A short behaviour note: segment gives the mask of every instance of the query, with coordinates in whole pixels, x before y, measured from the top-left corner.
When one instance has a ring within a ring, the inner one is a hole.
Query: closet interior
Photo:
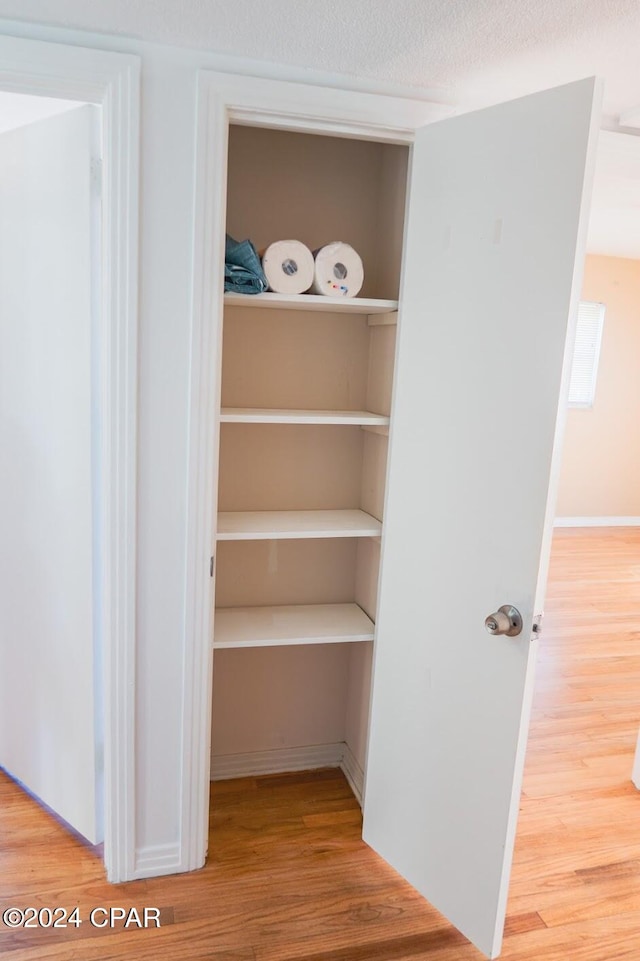
[[[229,135],[226,231],[238,240],[250,238],[259,250],[276,240],[299,239],[312,250],[337,239],[351,244],[362,256],[366,280],[357,298],[335,298],[317,295],[226,294],[224,307],[217,502],[211,775],[212,779],[342,763],[357,795],[361,792],[365,760],[396,334],[397,309],[409,150],[408,146],[232,124]]]

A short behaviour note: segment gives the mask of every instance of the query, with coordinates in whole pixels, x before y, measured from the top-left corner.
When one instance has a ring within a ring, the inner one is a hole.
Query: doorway
[[[525,769],[509,907],[513,920],[513,949],[518,952],[518,926],[526,905],[536,907],[528,922],[539,927],[537,953],[544,956],[547,944],[561,940],[571,955],[571,927],[581,939],[597,941],[596,954],[616,953],[612,945],[631,925],[630,907],[637,895],[635,824],[638,812],[637,778],[632,773],[638,726],[638,627],[640,623],[640,441],[637,428],[640,411],[640,250],[636,229],[630,229],[631,198],[640,191],[638,175],[639,138],[603,131],[600,138],[587,254],[578,323],[578,341],[582,314],[585,332],[569,396],[548,587]],[[599,313],[603,330],[596,328]]]
[[[531,465],[546,466],[553,439],[563,364],[568,310],[574,291],[572,266],[581,225],[581,189],[592,122],[593,84],[550,92],[501,108],[507,154],[482,154],[491,169],[480,171],[476,154],[460,146],[466,132],[475,146],[484,136],[483,121],[492,122],[489,112],[418,130],[412,153],[412,184],[400,343],[396,365],[394,453],[399,458],[398,436],[406,440],[407,461],[390,468],[390,476],[403,477],[402,500],[385,499],[384,568],[377,622],[376,663],[367,765],[365,840],[474,939],[494,955],[498,949],[509,864],[505,856],[515,825],[513,763],[524,756],[519,735],[529,696],[528,671],[535,600],[532,589],[540,564],[540,535],[547,513],[549,476],[536,476]],[[192,480],[194,493],[215,491],[214,431],[209,422],[205,444],[203,410],[214,410],[220,392],[217,376],[203,369],[202,356],[210,366],[222,336],[219,308],[202,322],[200,304],[222,305],[221,273],[201,271],[199,262],[221,264],[225,237],[218,223],[207,228],[197,270],[194,325],[194,402]],[[212,642],[208,619],[216,533],[211,506],[194,496],[188,516],[206,529],[204,537],[189,536],[197,577],[188,584],[188,621],[206,649],[195,651],[186,676],[190,689],[192,665],[202,658],[202,677],[209,677]],[[306,104],[303,91],[240,87],[238,99],[212,77],[204,89],[202,116],[210,120],[201,144],[217,143],[219,155],[226,146],[226,124],[241,105],[240,120],[272,114],[285,90],[290,104],[295,93]],[[192,853],[201,831],[191,820],[196,804],[203,814],[202,774],[210,765],[193,763],[209,740],[202,735],[203,710],[191,710],[185,711],[189,760],[182,771],[198,775],[185,783]],[[504,252],[500,212],[512,203],[501,191],[515,188],[520,214],[522,178],[512,179],[515,149],[528,177],[542,179],[517,244]],[[486,640],[486,614],[504,602],[506,594],[521,597],[524,627],[520,644]],[[487,380],[477,352],[495,343],[502,349],[515,330],[514,352],[504,370],[511,380]],[[546,173],[530,161],[550,128],[547,108],[570,121],[562,144],[554,137],[548,150],[560,152]],[[496,472],[493,459],[480,456],[505,436],[527,434],[529,450],[519,447],[511,472]],[[223,176],[204,174],[197,206],[211,220],[224,209]],[[485,825],[476,835],[481,847],[471,853],[471,825],[479,826],[480,811],[502,831],[490,887],[485,855],[490,846]],[[478,873],[469,915],[484,927],[486,937],[475,936],[456,914],[462,876],[470,893],[469,865]],[[426,571],[432,596],[440,598],[452,587],[450,571],[468,572],[462,606],[457,595],[444,605],[429,604],[429,625],[423,625]],[[544,268],[539,253],[549,254],[549,223],[563,219],[563,271]],[[515,547],[532,550],[517,566],[495,537],[494,519],[508,512]],[[216,540],[249,539],[241,517],[222,517]],[[524,370],[542,370],[547,390],[538,385],[535,406],[522,391]],[[552,275],[553,306],[538,319],[531,309]],[[451,206],[472,225],[456,226],[461,246],[448,245]],[[483,291],[483,324],[468,324],[479,302],[475,287],[463,281],[470,273]],[[539,110],[535,136],[529,116],[515,135],[513,114]],[[499,573],[486,565],[489,546],[507,564]],[[208,689],[184,700],[201,708],[210,703]],[[521,322],[516,326],[503,294],[512,293]],[[507,180],[496,176],[496,163],[509,155]],[[475,440],[468,449],[450,444],[453,435]],[[486,728],[468,722],[473,701]],[[412,246],[412,228],[431,232]],[[303,113],[307,132],[316,116],[311,107]],[[556,178],[561,169],[571,190],[558,189]],[[421,855],[415,840],[419,830],[428,835]],[[519,411],[506,397],[523,402],[527,431]],[[529,577],[526,590],[511,580],[519,574]],[[501,195],[487,199],[488,182]],[[389,556],[398,569],[389,581]],[[434,451],[448,451],[448,458],[428,457]],[[452,454],[462,457],[458,470],[452,466]],[[487,574],[491,583],[480,585],[479,574]],[[456,608],[455,630],[447,612]],[[300,120],[287,114],[288,129]],[[495,149],[494,133],[483,142]],[[437,511],[443,504],[455,505],[455,510]],[[515,270],[524,272],[521,283],[514,280]],[[433,257],[425,266],[425,246]],[[214,166],[225,171],[224,157]],[[464,401],[457,390],[465,382]],[[500,419],[514,416],[508,427]]]
[[[102,421],[99,489],[103,492],[99,544],[101,585],[99,612],[104,650],[101,674],[104,711],[104,857],[108,880],[117,881],[132,877],[135,871],[134,800],[134,687],[133,683],[135,604],[135,456],[137,337],[137,247],[139,120],[139,59],[134,56],[2,36],[0,42],[3,65],[2,92],[93,105],[100,109],[103,156],[101,249],[99,255],[102,282],[97,360],[100,370]],[[15,638],[3,631],[4,658],[10,658]],[[58,545],[49,544],[45,564],[55,567]],[[67,720],[70,725],[83,723],[69,710]],[[52,763],[49,751],[42,750],[42,764]]]

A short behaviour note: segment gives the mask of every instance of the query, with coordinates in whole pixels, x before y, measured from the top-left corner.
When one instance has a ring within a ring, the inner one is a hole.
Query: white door
[[[0,765],[93,844],[101,840],[101,736],[98,706],[94,582],[97,573],[95,463],[97,392],[91,388],[94,344],[91,273],[96,261],[96,191],[91,187],[96,107],[86,106],[0,135],[0,418],[2,467],[0,477]]]
[[[489,957],[500,950],[526,740],[536,649],[531,620],[542,600],[555,492],[552,463],[559,399],[565,397],[567,324],[579,294],[586,220],[583,190],[592,173],[594,81],[584,81],[434,125],[419,132],[413,158],[391,439],[364,814],[364,838]],[[490,636],[484,618],[506,603],[519,609],[525,623],[519,636]]]

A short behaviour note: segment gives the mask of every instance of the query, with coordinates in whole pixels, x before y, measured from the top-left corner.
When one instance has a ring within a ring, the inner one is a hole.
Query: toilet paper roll
[[[266,248],[262,257],[262,266],[271,290],[277,293],[288,294],[297,294],[307,291],[313,282],[314,274],[314,260],[311,251],[302,242],[295,240],[281,240],[273,243]]]
[[[361,289],[364,279],[364,271],[362,261],[357,252],[348,244],[341,242],[334,242],[314,251],[314,278],[311,292],[329,296],[355,297]]]

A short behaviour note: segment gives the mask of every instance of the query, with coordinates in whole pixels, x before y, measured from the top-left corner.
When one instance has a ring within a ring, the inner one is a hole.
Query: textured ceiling
[[[204,49],[222,54],[353,76],[389,84],[403,84],[434,91],[463,110],[500,101],[595,73],[605,79],[604,125],[614,129],[619,115],[640,106],[640,0],[89,0],[0,0],[0,17],[140,38],[148,41]],[[640,138],[617,134],[601,141],[590,227],[589,249],[640,258],[640,233],[637,226],[640,209]]]
[[[596,72],[607,80],[605,111],[612,116],[640,103],[640,0],[292,0],[90,0],[0,0],[0,17],[127,35],[164,43],[203,48],[221,53],[429,88],[446,87],[465,107],[489,103]]]

